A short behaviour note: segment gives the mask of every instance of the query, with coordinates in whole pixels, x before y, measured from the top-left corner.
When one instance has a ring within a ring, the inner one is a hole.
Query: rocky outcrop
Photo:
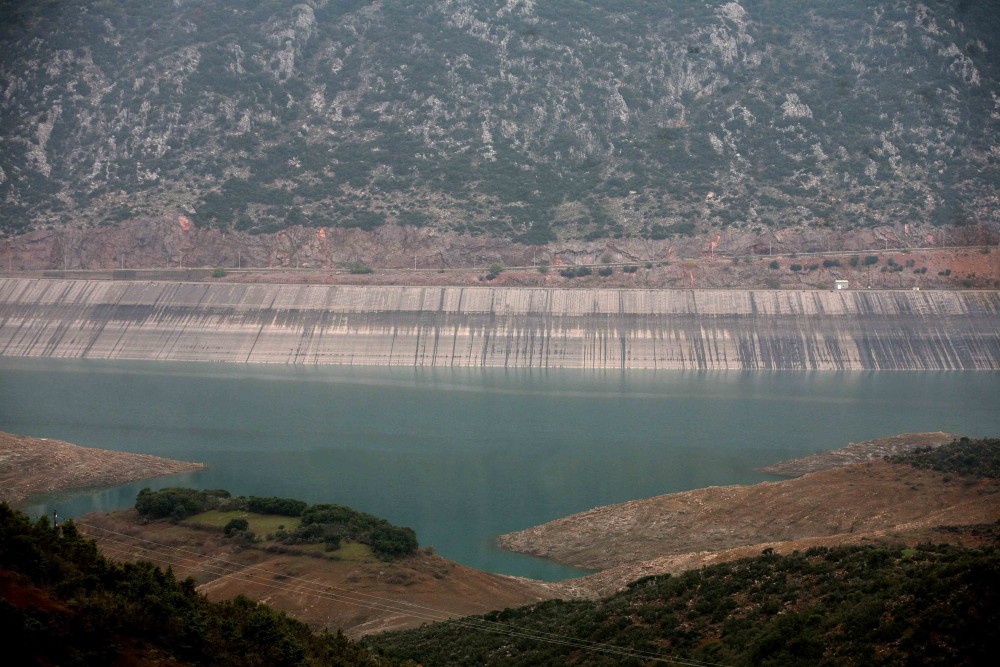
[[[114,359],[158,359],[261,363],[388,365],[526,368],[803,370],[1000,369],[1000,291],[784,291],[576,289],[276,285],[43,280],[0,279],[0,355]]]

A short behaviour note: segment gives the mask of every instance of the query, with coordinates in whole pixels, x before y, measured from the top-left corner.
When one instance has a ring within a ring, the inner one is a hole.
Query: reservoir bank
[[[726,370],[1000,370],[1000,291],[755,290],[665,290],[289,285],[63,280],[0,278],[0,356],[295,364],[433,367]]]
[[[281,496],[344,504],[415,529],[422,545],[434,546],[441,555],[481,570],[553,580],[581,574],[554,563],[497,549],[496,536],[600,506],[716,485],[749,484],[772,479],[755,468],[876,437],[911,431],[941,430],[976,437],[1000,433],[1000,383],[995,372],[628,371],[312,366],[0,357],[0,423],[5,431],[72,442],[84,446],[205,463],[205,468],[175,476],[34,500],[23,508],[35,516],[58,510],[63,517],[130,507],[141,487],[225,488],[237,495]]]

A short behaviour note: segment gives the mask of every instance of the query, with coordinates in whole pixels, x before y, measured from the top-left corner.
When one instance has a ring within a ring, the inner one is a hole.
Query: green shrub
[[[246,498],[248,511],[256,513],[296,517],[301,516],[303,512],[308,506],[308,504],[300,500],[272,497],[264,497],[250,496]]]
[[[249,527],[248,519],[243,518],[234,518],[229,520],[224,527],[224,534],[227,536],[231,536],[235,533],[248,531]]]
[[[347,267],[350,274],[360,275],[363,274],[373,274],[373,268],[366,264],[362,262],[352,262]]]
[[[224,268],[215,268],[210,275],[214,278],[223,278],[228,274]]]
[[[878,255],[869,255],[864,258],[864,266],[870,266],[878,263],[879,259]]]
[[[592,274],[592,269],[585,266],[579,266],[575,267],[570,267],[560,270],[560,274],[562,277],[569,278],[584,277]]]
[[[147,487],[141,490],[136,498],[135,509],[143,518],[150,519],[170,518],[178,520],[212,509],[217,506],[220,499],[226,499],[231,498],[229,492],[224,490],[200,490],[181,488],[166,488],[155,492]]]
[[[799,272],[803,269],[802,265],[798,263],[794,263],[789,266],[791,271],[795,272]]]
[[[777,260],[773,260],[769,263],[768,267],[773,270],[776,270],[780,268],[780,264]]]

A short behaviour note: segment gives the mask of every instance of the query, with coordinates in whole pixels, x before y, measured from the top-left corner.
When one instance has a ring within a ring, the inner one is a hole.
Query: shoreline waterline
[[[60,498],[61,510],[76,505],[82,511],[107,511],[130,505],[140,488],[179,485],[227,489],[236,494],[297,497],[310,502],[338,502],[414,528],[421,543],[460,563],[492,572],[552,580],[582,574],[500,551],[494,537],[598,506],[713,485],[746,484],[773,479],[753,468],[866,439],[908,431],[941,430],[972,436],[990,436],[1000,431],[1000,418],[994,408],[1000,396],[995,374],[954,372],[881,373],[628,371],[461,369],[397,369],[0,358],[0,400],[3,430],[95,447],[205,462],[205,471]]]

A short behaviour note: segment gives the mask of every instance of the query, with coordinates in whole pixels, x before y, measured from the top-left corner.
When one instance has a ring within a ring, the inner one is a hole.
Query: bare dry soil
[[[0,501],[17,504],[34,495],[51,493],[73,489],[116,485],[143,479],[191,471],[202,468],[203,464],[177,461],[153,456],[82,447],[62,441],[9,434],[0,432]]]

